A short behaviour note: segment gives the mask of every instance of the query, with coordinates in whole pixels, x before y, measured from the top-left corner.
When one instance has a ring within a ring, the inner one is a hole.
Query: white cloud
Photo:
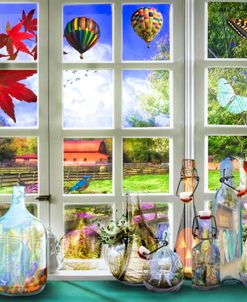
[[[98,42],[97,44],[83,54],[84,60],[87,61],[92,61],[96,62],[105,61],[111,61],[112,59],[112,48],[109,44],[105,44],[101,43]],[[68,45],[66,45],[63,49],[67,54],[63,54],[63,61],[66,62],[82,62],[84,61],[80,59],[80,55],[75,49]]]
[[[112,127],[113,92],[112,81],[112,72],[108,70],[91,71],[83,70],[65,70],[63,81],[64,86],[63,90],[64,122],[64,128],[108,128]]]

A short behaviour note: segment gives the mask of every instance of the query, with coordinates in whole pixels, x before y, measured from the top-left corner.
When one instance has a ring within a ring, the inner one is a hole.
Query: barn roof
[[[27,154],[23,155],[18,155],[14,158],[19,159],[37,159],[37,154]]]
[[[101,140],[83,140],[79,141],[69,140],[65,140],[64,143],[64,153],[76,152],[80,153],[89,152],[99,152],[101,144],[105,141]]]

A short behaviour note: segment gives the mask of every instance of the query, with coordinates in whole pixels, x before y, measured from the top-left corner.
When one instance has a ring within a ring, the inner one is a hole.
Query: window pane
[[[64,31],[63,48],[63,60],[66,62],[108,61],[112,61],[112,6],[109,4],[91,4],[85,5],[82,4],[78,5],[64,5],[63,12],[63,24]]]
[[[30,213],[35,216],[38,217],[38,206],[37,204],[33,204],[32,202],[32,204],[28,203],[28,205],[26,202],[26,206]],[[9,204],[0,204],[0,217],[2,216],[9,210],[10,206]]]
[[[160,202],[156,203],[152,202],[141,202],[141,211],[145,222],[148,226],[153,232],[153,233],[156,237],[160,238],[164,235],[164,231],[169,233],[169,216],[168,218],[169,205],[168,203]],[[137,222],[141,220],[142,219],[139,214],[139,216],[134,217],[135,222]]]
[[[220,162],[227,157],[230,156],[233,158],[233,169],[234,167],[233,174],[234,178],[233,181],[235,187],[238,187],[240,183],[239,160],[246,158],[247,154],[246,152],[247,148],[247,137],[243,136],[208,136],[208,169],[209,167],[208,176],[208,189],[212,191],[213,190],[217,190],[220,186]]]
[[[170,60],[170,4],[149,4],[145,3],[136,5],[130,4],[123,5],[122,13],[123,19],[123,60],[136,60],[140,61],[161,60]],[[142,37],[142,38],[136,33],[137,31]],[[150,42],[150,49],[148,46],[148,42]]]
[[[225,125],[246,125],[247,121],[246,117],[247,107],[247,70],[242,68],[211,68],[208,72],[208,124]]]
[[[123,73],[123,127],[170,127],[170,114],[169,105],[170,103],[169,70],[155,70],[151,71],[141,70],[125,70]]]
[[[0,194],[12,194],[12,186],[20,183],[26,186],[26,193],[38,193],[38,163],[37,138],[33,137],[1,137],[0,140]]]
[[[33,61],[37,60],[37,8],[38,10],[37,4],[32,3],[28,4],[20,3],[16,4],[2,3],[0,6],[0,17],[1,21],[0,26],[0,62],[14,61]]]
[[[37,112],[38,104],[37,106],[38,84],[38,76],[36,70],[0,70],[0,127],[37,127]]]
[[[208,58],[247,58],[247,53],[246,40],[247,36],[246,19],[247,3],[235,2],[209,2],[208,7]]]
[[[64,128],[78,128],[82,129],[89,128],[112,128],[113,119],[112,115],[113,107],[113,76],[111,70],[65,70],[63,74],[63,100]]]
[[[169,192],[169,138],[123,138],[123,165],[124,171],[123,188],[124,192],[165,193]]]
[[[108,194],[112,193],[112,138],[88,138],[82,139],[64,139],[64,193],[69,194]]]
[[[101,243],[96,232],[97,228],[97,223],[106,224],[112,219],[112,207],[109,205],[66,205],[64,215],[65,230],[64,243],[64,256],[65,260],[64,265],[64,269],[75,270],[85,270],[97,268],[97,261],[94,260],[101,258]]]

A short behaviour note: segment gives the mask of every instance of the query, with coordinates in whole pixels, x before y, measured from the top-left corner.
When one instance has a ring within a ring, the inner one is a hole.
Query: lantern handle
[[[191,178],[194,178],[196,181],[196,185],[191,195],[189,196],[192,198],[194,196],[195,192],[196,191],[200,181],[200,177],[198,176],[192,176]],[[181,183],[184,178],[188,178],[190,177],[180,177],[180,178],[176,192],[176,196],[180,197],[179,196],[179,194],[178,194]]]
[[[213,238],[216,239],[217,237],[217,225],[215,217],[216,216],[210,215],[210,221],[212,218],[213,222],[211,226],[212,230],[212,236],[210,237],[204,238],[200,238],[202,240],[209,240]],[[198,218],[200,218],[200,215],[198,215],[194,217],[192,227],[192,234],[194,238],[199,238],[199,236],[196,232],[199,228]]]
[[[233,190],[239,193],[241,191],[237,189],[226,182],[227,181],[230,179],[232,179],[235,177],[233,176],[225,176],[225,168],[223,171],[223,177],[220,178],[220,182],[224,184]]]

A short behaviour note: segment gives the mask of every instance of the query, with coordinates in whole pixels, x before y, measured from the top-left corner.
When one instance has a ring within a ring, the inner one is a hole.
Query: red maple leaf
[[[7,51],[10,58],[12,58],[16,51],[21,51],[23,52],[31,55],[30,51],[27,47],[22,41],[22,40],[26,40],[31,38],[35,36],[32,33],[20,32],[20,30],[23,24],[22,22],[19,23],[12,28],[10,26],[9,21],[6,26],[6,33],[8,34],[0,34],[0,48],[6,46]]]
[[[26,15],[25,11],[23,9],[22,14],[22,19],[21,21],[23,24],[25,31],[27,31],[33,34],[34,35],[36,35],[37,27],[37,18],[33,18],[33,17],[35,10],[36,9],[33,9]]]
[[[34,58],[34,60],[37,60],[37,43],[31,51],[32,54]]]
[[[31,90],[25,86],[25,84],[17,82],[26,79],[36,73],[36,70],[0,70],[0,108],[15,122],[16,122],[14,106],[13,99],[14,98],[20,101],[31,102],[36,102],[37,98],[36,94]]]

